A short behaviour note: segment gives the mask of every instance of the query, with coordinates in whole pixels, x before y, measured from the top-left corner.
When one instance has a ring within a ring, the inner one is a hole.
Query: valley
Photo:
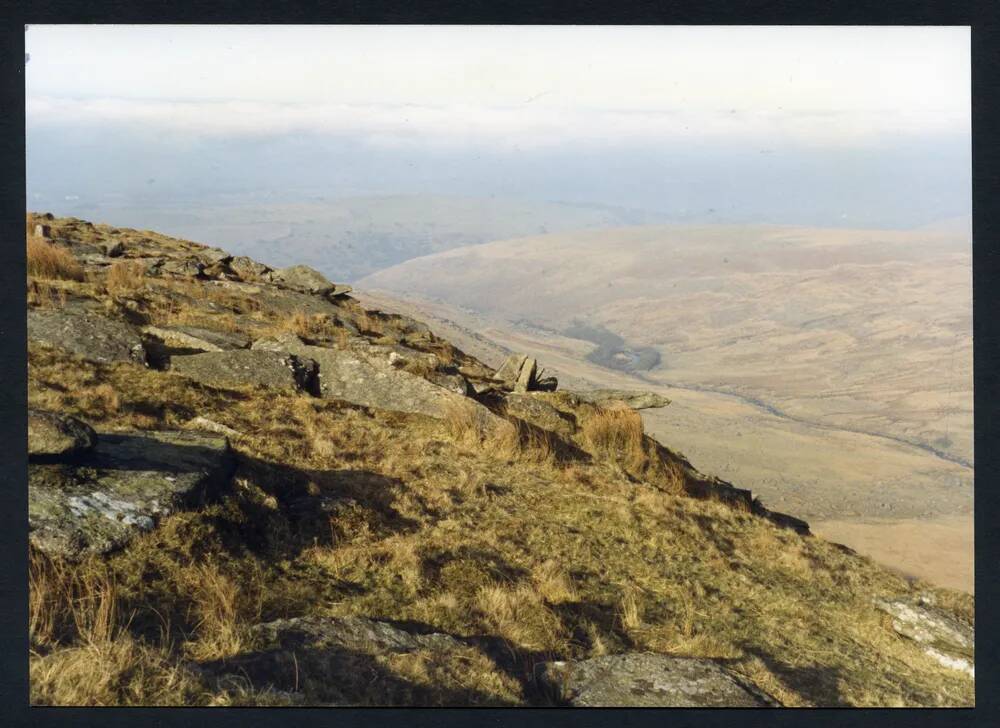
[[[784,415],[757,401],[733,394],[692,387],[663,385],[650,376],[611,370],[586,360],[593,344],[540,329],[515,325],[438,301],[408,297],[406,301],[384,292],[367,291],[356,295],[368,306],[418,315],[464,350],[495,366],[510,351],[522,351],[538,358],[547,371],[559,377],[560,387],[584,389],[603,387],[650,389],[673,400],[667,408],[641,411],[646,429],[656,438],[687,455],[696,466],[755,492],[770,507],[807,519],[816,534],[847,545],[900,572],[971,593],[974,589],[973,512],[973,468],[900,439],[850,430]]]

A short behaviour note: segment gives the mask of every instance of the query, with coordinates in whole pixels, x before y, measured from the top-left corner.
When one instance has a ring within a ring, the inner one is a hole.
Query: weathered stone
[[[73,417],[36,409],[28,408],[28,456],[71,456],[87,452],[95,446],[96,434],[89,425]]]
[[[128,260],[142,266],[144,276],[158,277],[166,260],[162,257],[135,257]]]
[[[271,275],[273,281],[284,287],[303,292],[323,295],[335,290],[335,285],[319,272],[309,266],[301,265],[296,265],[273,271]]]
[[[421,352],[401,345],[389,346],[373,345],[362,338],[354,342],[354,347],[363,349],[369,355],[375,357],[384,355],[387,362],[393,366],[399,368],[416,367],[431,371],[436,370],[440,363],[438,357],[432,353]]]
[[[467,658],[478,651],[453,637],[441,633],[420,634],[406,631],[385,622],[358,617],[326,617],[310,616],[276,621],[259,625],[252,630],[251,639],[261,647],[255,652],[201,664],[203,674],[224,684],[235,676],[241,676],[258,690],[275,690],[300,695],[302,703],[313,705],[466,705],[484,702],[484,698],[471,691],[464,693],[437,686],[422,686],[408,680],[402,680],[383,666],[392,655],[417,653],[431,660],[440,660],[442,655],[458,655],[458,659]]]
[[[573,421],[549,403],[530,393],[511,393],[506,396],[504,401],[507,413],[543,429],[551,431],[564,438],[571,438],[576,429]]]
[[[34,227],[34,236],[47,239],[51,238],[51,230],[50,226],[42,224],[36,224]]]
[[[198,416],[184,423],[185,428],[208,432],[212,432],[223,435],[230,438],[239,436],[241,433],[234,429],[210,419],[200,416]]]
[[[503,363],[494,375],[494,379],[508,385],[512,388],[516,383],[520,374],[521,369],[528,357],[523,354],[511,354]]]
[[[526,392],[531,391],[534,387],[537,370],[537,361],[532,358],[527,358],[522,365],[516,382],[514,388],[514,392]]]
[[[534,391],[553,392],[558,388],[558,379],[552,375],[547,377],[537,377],[534,387]]]
[[[447,648],[458,648],[462,644],[453,637],[442,634],[416,634],[399,629],[385,622],[359,617],[332,617],[311,616],[288,619],[281,619],[258,625],[251,631],[254,641],[265,649],[293,646],[331,647],[336,646],[363,652],[407,652],[428,647]]]
[[[200,504],[225,483],[233,469],[234,461],[225,438],[196,432],[162,431],[101,433],[93,450],[72,463],[29,464],[29,538],[36,547],[48,553],[72,559],[88,553],[106,553],[121,547],[138,533],[150,530],[160,518],[182,508]]]
[[[875,600],[875,607],[891,616],[891,627],[899,634],[923,646],[924,652],[944,666],[975,676],[974,662],[975,658],[974,646],[975,636],[974,626],[962,622],[934,606],[932,600],[922,599],[912,600],[899,599],[895,600]]]
[[[184,259],[166,259],[159,268],[161,272],[190,277],[198,277],[202,272],[204,265],[201,261],[191,258]]]
[[[141,330],[146,334],[155,337],[169,346],[190,349],[196,349],[207,352],[215,352],[238,349],[244,349],[250,346],[250,339],[245,334],[230,332],[224,332],[189,326],[161,327],[152,326],[146,326]]]
[[[467,380],[461,374],[443,372],[434,370],[428,373],[426,377],[430,382],[449,391],[462,396],[469,396],[471,389]]]
[[[254,281],[259,279],[273,269],[246,256],[235,256],[229,263],[230,269],[238,275],[243,281]]]
[[[210,247],[205,247],[197,251],[197,256],[206,266],[221,263],[228,263],[233,260],[233,256],[227,252],[218,248]]]
[[[110,258],[120,257],[124,252],[125,249],[123,243],[119,240],[111,240],[100,243],[100,247],[105,255]]]
[[[317,368],[315,361],[284,352],[253,350],[232,350],[171,357],[171,371],[203,383],[218,386],[244,386],[248,385],[263,386],[275,389],[318,393],[316,382]]]
[[[603,656],[575,662],[551,662],[542,664],[539,676],[542,683],[573,707],[737,707],[741,708],[777,706],[776,702],[756,689],[740,682],[716,662],[708,659],[677,657],[648,653],[627,653]]]
[[[394,367],[381,347],[370,347],[372,353],[362,348],[350,350],[333,349],[307,345],[291,333],[255,341],[251,350],[285,351],[315,360],[319,366],[319,392],[321,397],[341,400],[368,407],[439,417],[443,417],[449,404],[461,401],[481,410],[484,420],[497,420],[496,416],[474,401],[433,383],[424,378]]]
[[[147,358],[139,335],[127,324],[97,314],[89,310],[67,308],[59,310],[29,309],[28,314],[28,340],[52,347],[59,348],[86,359],[102,363],[118,361],[132,361],[144,364]]]
[[[632,408],[637,410],[649,408],[661,408],[671,404],[669,399],[653,392],[634,390],[601,389],[573,393],[580,399],[597,405],[603,405],[616,401],[623,402]]]
[[[351,286],[344,284],[334,284],[334,287],[325,294],[327,298],[332,299],[344,296],[350,293],[353,289]]]

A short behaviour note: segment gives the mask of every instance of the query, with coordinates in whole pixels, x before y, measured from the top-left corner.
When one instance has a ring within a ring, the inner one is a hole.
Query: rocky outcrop
[[[450,693],[441,686],[422,686],[396,676],[388,667],[394,655],[415,654],[429,660],[439,659],[443,655],[453,655],[459,660],[475,653],[476,649],[447,634],[409,632],[385,622],[358,617],[301,617],[260,624],[252,630],[251,638],[260,648],[253,652],[200,665],[204,676],[222,686],[246,680],[257,690],[267,690],[296,695],[300,704],[319,705],[465,705],[479,702],[471,691],[467,694]]]
[[[568,440],[572,437],[576,430],[575,423],[551,404],[543,399],[539,395],[530,393],[511,393],[504,398],[505,409],[508,414],[530,423],[542,429],[551,431]]]
[[[230,263],[233,259],[232,255],[226,251],[215,247],[205,247],[199,249],[197,253],[198,258],[207,266]]]
[[[242,281],[256,281],[261,279],[268,273],[272,271],[270,267],[253,260],[246,256],[235,256],[229,263],[229,267]]]
[[[495,419],[495,415],[474,401],[393,365],[383,347],[367,347],[345,350],[306,345],[294,334],[283,334],[254,342],[251,349],[290,353],[300,357],[315,360],[319,368],[319,397],[338,399],[368,407],[438,417],[443,417],[450,403],[461,401],[482,410],[484,418]]]
[[[171,357],[171,371],[199,382],[217,386],[263,386],[280,390],[303,391],[318,395],[317,363],[311,359],[284,352],[253,350],[232,350]]]
[[[96,433],[89,425],[73,417],[36,409],[28,408],[28,449],[29,457],[69,457],[91,451],[96,441]]]
[[[193,349],[205,352],[217,352],[229,350],[249,348],[251,342],[249,337],[241,333],[229,332],[224,332],[189,326],[177,326],[167,327],[147,326],[142,329],[144,334],[155,337],[168,346],[186,349]]]
[[[29,539],[34,546],[47,553],[74,560],[91,553],[103,554],[122,547],[137,534],[152,529],[159,519],[179,509],[200,503],[226,482],[235,465],[226,438],[199,432],[162,431],[99,433],[92,451],[66,461],[29,464]]]
[[[201,261],[194,258],[186,258],[182,259],[166,259],[159,267],[160,273],[166,273],[178,276],[189,277],[196,277],[200,276],[205,266]]]
[[[336,288],[335,284],[330,281],[322,274],[309,266],[301,265],[296,265],[276,270],[271,272],[271,280],[281,286],[294,290],[311,294],[324,295]]]
[[[661,408],[670,404],[670,400],[654,392],[635,390],[600,389],[572,393],[581,400],[600,405],[605,405],[614,402],[622,402],[634,409]]]
[[[535,391],[554,391],[557,387],[558,383],[555,377],[542,377],[536,360],[524,354],[511,354],[494,374],[493,379],[501,389],[508,391],[522,392]]]
[[[539,681],[562,700],[575,707],[674,707],[695,708],[718,707],[742,708],[778,706],[774,700],[743,684],[713,660],[646,653],[628,653],[616,655],[609,655],[573,662],[549,662],[540,666]]]
[[[85,359],[101,363],[128,361],[145,364],[146,354],[139,335],[129,325],[83,309],[64,309],[58,310],[28,309],[28,337],[29,341],[64,350]]]
[[[890,616],[892,629],[900,635],[921,645],[925,653],[944,666],[967,674],[971,677],[975,676],[974,626],[959,621],[936,607],[933,597],[927,595],[911,600],[900,599],[876,601],[874,606]]]

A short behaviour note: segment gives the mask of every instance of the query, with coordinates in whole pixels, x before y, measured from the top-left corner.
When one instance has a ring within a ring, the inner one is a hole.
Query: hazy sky
[[[27,32],[27,111],[30,124],[119,121],[207,134],[267,134],[297,132],[363,133],[368,141],[381,144],[487,142],[519,146],[550,145],[575,140],[605,143],[724,137],[779,138],[809,145],[859,145],[887,137],[968,132],[970,109],[968,28],[915,27],[705,27],[161,26],[31,26]]]

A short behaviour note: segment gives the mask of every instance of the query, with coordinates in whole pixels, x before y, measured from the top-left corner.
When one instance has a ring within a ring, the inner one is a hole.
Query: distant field
[[[455,249],[403,263],[360,280],[359,287],[447,302],[496,318],[580,339],[582,356],[607,366],[638,361],[638,352],[655,351],[659,361],[643,375],[651,382],[737,394],[784,418],[849,431],[882,435],[919,446],[965,466],[973,463],[971,292],[971,248],[968,230],[959,224],[911,231],[817,229],[770,226],[643,226],[535,236]],[[586,332],[605,332],[622,340],[619,356]]]

